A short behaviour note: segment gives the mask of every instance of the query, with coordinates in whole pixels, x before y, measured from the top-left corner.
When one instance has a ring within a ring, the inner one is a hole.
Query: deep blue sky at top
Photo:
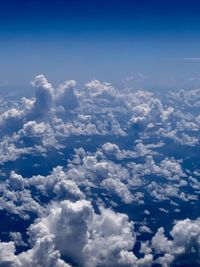
[[[196,0],[118,0],[35,0],[0,0],[0,86],[26,86],[36,73],[43,73],[53,82],[57,83],[65,79],[76,79],[82,82],[95,78],[105,81],[110,81],[116,84],[124,83],[135,86],[156,87],[200,87],[200,1]]]

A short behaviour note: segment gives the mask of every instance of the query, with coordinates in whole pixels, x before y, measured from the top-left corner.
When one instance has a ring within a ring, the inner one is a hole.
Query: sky
[[[165,267],[200,266],[200,88],[200,77],[199,73],[200,61],[200,1],[157,0],[106,0],[56,0],[52,1],[32,0],[21,1],[0,0],[0,219],[0,266],[59,267],[150,267],[160,266]]]
[[[56,84],[61,80],[74,79],[81,83],[93,79],[111,82],[118,85],[122,85],[160,89],[170,88],[195,88],[200,86],[200,77],[199,73],[200,61],[200,19],[199,15],[200,5],[199,1],[157,0],[131,0],[100,0],[56,0],[45,1],[33,0],[0,0],[0,87],[29,87],[29,81],[36,75],[42,73],[47,76],[50,81]]]

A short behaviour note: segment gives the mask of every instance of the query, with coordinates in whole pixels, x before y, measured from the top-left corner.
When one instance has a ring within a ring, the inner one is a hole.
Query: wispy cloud
[[[184,60],[191,61],[200,61],[200,57],[188,57],[184,58]]]

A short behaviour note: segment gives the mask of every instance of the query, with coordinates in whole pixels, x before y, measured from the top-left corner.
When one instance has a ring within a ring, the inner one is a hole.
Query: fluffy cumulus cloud
[[[53,95],[54,91],[52,86],[43,75],[37,75],[34,80],[31,84],[35,87],[36,87],[35,99],[33,104],[30,116],[35,116],[36,118],[44,116],[49,110],[52,107],[53,103]]]
[[[1,250],[0,255],[0,262],[6,266],[70,266],[60,258],[64,258],[78,266],[150,266],[152,261],[152,256],[148,256],[143,259],[139,259],[133,254],[132,250],[135,243],[135,238],[133,230],[133,223],[129,222],[127,215],[116,213],[109,209],[102,208],[99,213],[95,213],[94,209],[89,201],[81,200],[74,202],[67,200],[60,202],[55,202],[51,205],[47,216],[39,218],[30,226],[29,231],[30,241],[32,248],[25,252],[15,255],[15,246],[13,241],[7,243],[3,242],[0,243]],[[15,241],[16,245],[22,245],[21,236],[13,233],[10,235]]]
[[[200,218],[193,220],[187,219],[176,222],[170,233],[171,237],[170,239],[165,236],[163,228],[159,228],[156,234],[152,240],[152,248],[159,254],[163,254],[157,260],[157,262],[162,264],[162,266],[170,266],[175,261],[178,265],[180,264],[188,266],[188,264],[196,266],[200,264],[200,258],[199,254],[200,250]]]
[[[119,262],[123,259],[123,252],[129,252],[136,261],[136,259],[131,251],[135,242],[135,239],[132,232],[132,223],[128,222],[128,218],[126,215],[115,213],[111,210],[101,209],[100,214],[96,214],[90,202],[83,200],[77,201],[73,203],[67,200],[59,203],[55,203],[51,208],[48,216],[37,220],[30,228],[31,241],[34,242],[49,235],[54,235],[55,239],[54,238],[55,245],[59,250],[62,256],[70,259],[80,266],[119,266]]]
[[[57,105],[61,105],[66,111],[70,111],[78,107],[78,102],[77,97],[75,93],[74,89],[76,86],[76,81],[72,80],[67,80],[69,81],[66,81],[59,87],[55,97],[56,98],[55,101]]]
[[[30,99],[26,96],[12,100],[0,96],[0,162],[1,166],[0,177],[0,213],[2,219],[0,223],[0,266],[24,267],[70,267],[115,267],[186,266],[191,265],[198,266],[200,262],[199,254],[200,250],[200,222],[198,209],[200,192],[199,139],[200,122],[199,105],[199,90],[182,90],[165,94],[165,92],[157,93],[129,88],[117,89],[109,83],[93,80],[80,87],[75,80],[67,80],[55,88],[42,74],[35,77],[31,83],[36,93]]]
[[[70,267],[70,265],[61,260],[59,251],[55,249],[53,241],[53,236],[48,236],[44,238],[37,241],[33,248],[27,251],[17,255],[15,255],[15,247],[13,242],[7,242],[9,243],[1,242],[0,245],[0,258],[1,266],[13,266],[17,267],[28,266],[32,267],[36,266],[59,267]]]

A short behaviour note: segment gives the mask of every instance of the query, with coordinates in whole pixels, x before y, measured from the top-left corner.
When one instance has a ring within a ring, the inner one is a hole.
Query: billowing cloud
[[[163,265],[161,266],[170,266],[173,261],[177,262],[178,267],[180,263],[183,267],[183,265],[194,264],[199,264],[200,262],[199,252],[200,248],[200,232],[199,228],[200,222],[199,218],[195,220],[186,219],[179,221],[176,223],[170,233],[171,235],[171,239],[169,239],[165,236],[163,228],[158,229],[158,231],[152,240],[152,247],[155,251],[155,252],[159,254],[163,254],[163,256],[159,257],[157,261]],[[187,257],[183,257],[184,255],[188,255]]]
[[[32,98],[23,97],[13,102],[2,98],[0,113],[0,162],[1,166],[0,199],[0,212],[3,219],[0,225],[0,266],[61,267],[75,266],[86,267],[123,266],[145,267],[157,264],[166,267],[175,264],[179,266],[190,263],[199,264],[199,230],[198,207],[200,191],[200,170],[198,161],[199,155],[198,146],[199,142],[200,118],[199,112],[200,90],[182,90],[168,94],[128,88],[119,89],[106,82],[92,80],[82,86],[73,80],[67,80],[55,88],[42,74],[35,77],[32,83],[35,93]],[[4,219],[9,226],[5,227]]]
[[[54,204],[51,209],[48,217],[37,220],[35,224],[31,225],[30,232],[32,242],[51,234],[55,236],[55,245],[59,250],[62,256],[70,259],[79,265],[84,266],[120,266],[118,262],[122,259],[121,251],[131,251],[134,245],[135,239],[132,233],[132,224],[128,222],[127,215],[117,214],[110,210],[102,209],[99,215],[95,213],[90,203],[84,200],[73,203],[67,200],[58,204]]]

